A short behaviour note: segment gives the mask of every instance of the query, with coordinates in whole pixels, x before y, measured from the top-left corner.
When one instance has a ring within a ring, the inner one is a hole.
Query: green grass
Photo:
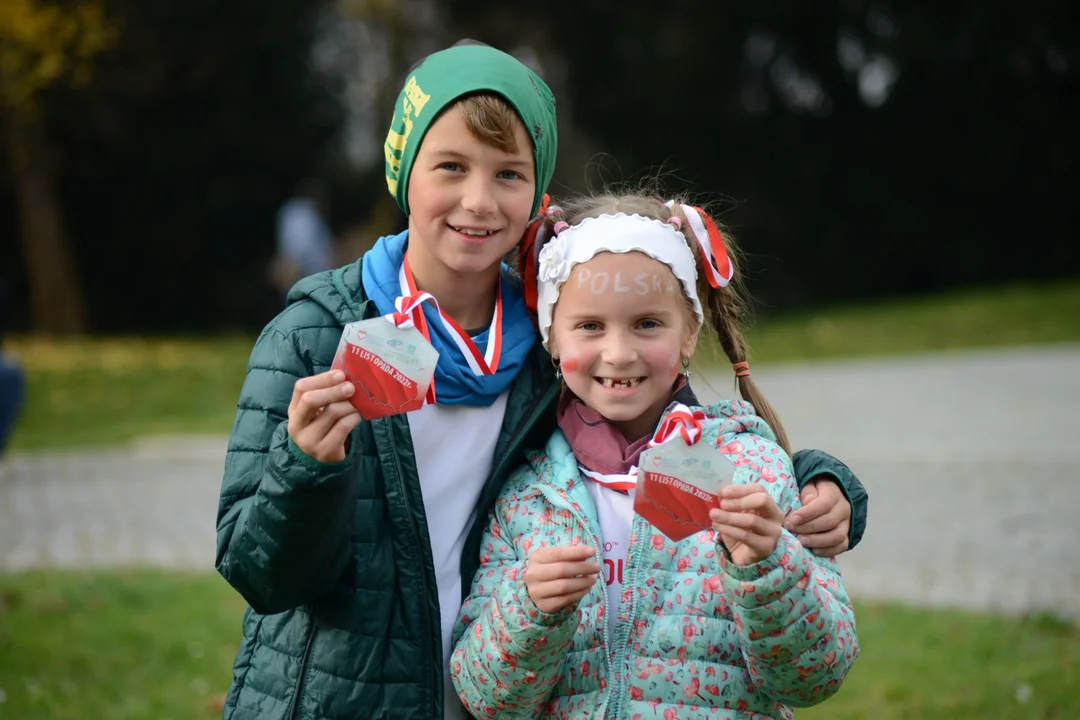
[[[13,339],[8,348],[29,370],[29,399],[12,441],[13,449],[31,450],[124,442],[142,435],[178,433],[228,433],[253,337],[180,340],[100,339],[53,341],[29,337]],[[918,299],[900,300],[829,309],[767,319],[747,332],[754,363],[904,354],[949,349],[1080,341],[1080,280],[1031,286],[1019,285]],[[701,357],[716,356],[707,347]]]
[[[12,448],[28,450],[74,447],[125,442],[139,436],[181,433],[228,433],[235,415],[236,405],[254,338],[188,340],[92,339],[63,341],[27,338],[14,339],[8,348],[28,371],[28,396],[12,440]]]
[[[129,573],[39,573],[0,575],[0,716],[23,720],[106,718],[110,720],[198,720],[220,716],[220,704],[231,679],[231,663],[238,643],[243,602],[218,576],[141,571]],[[854,718],[940,720],[1028,718],[1072,720],[1080,716],[1080,628],[1047,618],[1018,619],[943,611],[923,611],[888,605],[858,604],[856,611],[862,654],[838,695],[819,707],[796,713],[801,720]]]
[[[38,573],[0,576],[0,696],[7,699],[0,707],[0,717],[24,720],[42,719],[193,720],[221,717],[221,703],[231,678],[231,665],[239,642],[244,601],[217,575],[188,575],[145,571],[134,573]]]
[[[1080,341],[1080,279],[1032,285],[1013,285],[917,298],[907,298],[816,310],[764,319],[747,332],[754,362],[784,362],[804,360],[901,355],[934,351]]]

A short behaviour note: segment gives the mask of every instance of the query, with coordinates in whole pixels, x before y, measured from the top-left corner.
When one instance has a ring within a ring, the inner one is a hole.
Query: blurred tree
[[[767,306],[791,308],[830,301],[1080,273],[1080,219],[1071,193],[1080,183],[1080,144],[1073,139],[1080,122],[1080,4],[1066,0],[990,3],[967,0],[946,4],[914,0],[835,0],[820,2],[717,3],[704,0],[670,0],[662,4],[608,0],[550,0],[540,15],[523,23],[517,8],[495,0],[445,0],[454,28],[509,50],[538,52],[549,77],[564,68],[567,89],[559,97],[560,140],[584,131],[626,171],[615,170],[627,180],[663,167],[675,189],[688,188],[710,194],[751,254],[751,287]],[[560,173],[576,172],[592,158],[560,154]]]
[[[59,162],[48,128],[41,122],[40,96],[52,86],[63,83],[76,87],[84,86],[92,73],[95,58],[115,41],[117,29],[106,17],[101,0],[60,3],[43,0],[5,0],[0,7],[0,123],[14,178],[20,221],[20,231],[36,328],[43,332],[60,334],[82,332],[86,324],[81,278],[73,258],[57,186]]]
[[[123,33],[99,59],[90,81],[82,88],[55,88],[48,93],[43,107],[64,156],[63,199],[70,218],[78,265],[84,270],[91,328],[103,332],[168,332],[260,326],[281,307],[266,278],[266,264],[274,249],[274,219],[279,206],[303,178],[321,175],[342,117],[335,78],[316,72],[311,60],[328,0],[231,0],[107,0],[110,15],[123,19]]]

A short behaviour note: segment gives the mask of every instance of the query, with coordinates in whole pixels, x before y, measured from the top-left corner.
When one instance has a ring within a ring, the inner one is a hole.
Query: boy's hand
[[[720,533],[734,563],[738,565],[749,565],[768,557],[774,550],[781,535],[785,516],[765,489],[759,483],[743,485],[730,485],[721,489],[720,508],[711,510],[710,515],[714,530]]]
[[[328,463],[344,461],[346,454],[345,444],[350,432],[360,423],[362,417],[348,401],[355,391],[354,384],[345,382],[345,375],[339,370],[333,370],[317,375],[297,380],[288,410],[288,433],[292,440],[304,453],[317,460]]]
[[[541,548],[530,555],[524,579],[528,593],[533,602],[542,612],[553,613],[568,606],[575,605],[586,595],[595,583],[601,564],[586,561],[597,553],[591,546],[558,546]]]
[[[801,544],[818,556],[829,557],[838,555],[849,549],[849,533],[852,507],[837,484],[830,476],[823,475],[811,480],[803,489],[799,497],[803,507],[792,513],[787,522],[786,528],[798,537]]]

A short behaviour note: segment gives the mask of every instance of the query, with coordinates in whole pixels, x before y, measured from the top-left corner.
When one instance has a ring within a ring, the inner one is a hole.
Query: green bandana
[[[437,52],[427,57],[409,77],[398,98],[391,127],[384,146],[388,189],[404,213],[409,214],[407,195],[409,178],[414,160],[424,135],[440,112],[464,95],[480,92],[491,92],[503,96],[520,116],[532,140],[536,177],[536,188],[532,212],[536,214],[553,174],[557,149],[555,102],[552,92],[540,77],[510,55],[485,45],[461,45]]]

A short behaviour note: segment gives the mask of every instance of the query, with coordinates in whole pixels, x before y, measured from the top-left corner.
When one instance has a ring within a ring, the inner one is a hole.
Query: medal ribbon
[[[475,375],[492,375],[497,371],[501,353],[502,337],[502,311],[501,280],[498,288],[492,322],[488,330],[487,351],[482,353],[467,333],[434,302],[439,311],[439,318],[444,328],[457,345]],[[421,294],[418,290],[409,264],[408,253],[406,253],[399,276],[400,285],[406,298],[417,297]],[[411,309],[414,324],[430,343],[431,338],[426,319],[418,301]]]
[[[657,429],[648,445],[650,448],[667,442],[679,436],[689,445],[693,445],[700,439],[702,432],[701,422],[707,418],[702,410],[692,411],[687,405],[677,404]],[[638,466],[631,466],[626,474],[605,474],[589,470],[579,464],[579,471],[588,478],[608,488],[631,493],[637,486],[639,471]]]

